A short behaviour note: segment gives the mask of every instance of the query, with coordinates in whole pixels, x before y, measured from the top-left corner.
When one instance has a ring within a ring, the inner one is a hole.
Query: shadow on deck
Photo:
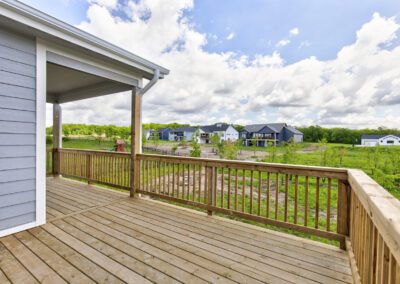
[[[151,282],[166,283],[177,282],[204,283],[208,282],[241,283],[352,283],[352,277],[347,252],[335,247],[242,223],[155,201],[141,198],[130,199],[126,194],[63,179],[48,178],[47,183],[47,225],[18,233],[0,239],[0,281],[18,283],[45,282],[53,283],[68,282],[86,283],[95,282],[119,282],[142,283]]]

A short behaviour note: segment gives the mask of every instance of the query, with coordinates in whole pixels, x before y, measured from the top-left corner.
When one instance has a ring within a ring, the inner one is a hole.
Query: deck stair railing
[[[188,205],[207,211],[210,215],[216,212],[226,215],[266,224],[339,242],[341,249],[348,249],[354,280],[361,283],[400,283],[400,202],[360,170],[236,161],[141,154],[136,156],[138,168],[136,181],[131,184],[131,158],[129,153],[121,153],[65,149],[51,150],[53,165],[53,173],[101,184],[127,189],[134,183],[136,192],[157,198]]]

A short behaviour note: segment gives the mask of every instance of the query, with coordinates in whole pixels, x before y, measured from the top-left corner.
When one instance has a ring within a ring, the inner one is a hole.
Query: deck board
[[[0,239],[0,283],[25,283],[50,282],[89,283],[97,282],[108,283],[293,283],[353,283],[347,253],[335,247],[219,217],[210,217],[203,213],[151,200],[140,198],[130,199],[127,194],[104,189],[65,179],[48,178],[47,183],[47,224]]]

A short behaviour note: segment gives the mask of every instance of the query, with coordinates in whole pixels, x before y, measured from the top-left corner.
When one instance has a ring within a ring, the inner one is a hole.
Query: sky
[[[272,0],[168,0],[23,0],[27,4],[168,68],[171,74],[158,83],[143,98],[143,121],[164,123],[175,122],[198,124],[225,122],[239,124],[283,122],[296,126],[317,125],[328,127],[369,128],[383,127],[400,128],[400,1],[355,0],[351,1],[287,0],[278,1]],[[66,104],[63,107],[63,122],[126,125],[130,124],[130,95],[125,93]],[[51,123],[51,107],[49,106],[47,119]]]

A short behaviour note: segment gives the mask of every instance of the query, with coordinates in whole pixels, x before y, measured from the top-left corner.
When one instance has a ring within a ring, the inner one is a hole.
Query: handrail
[[[237,160],[230,160],[206,158],[189,157],[165,155],[149,154],[138,154],[137,156],[139,160],[145,158],[151,160],[157,160],[162,161],[173,160],[178,162],[183,161],[186,163],[198,164],[199,163],[210,166],[224,166],[228,165],[235,164],[237,168],[241,168],[245,167],[247,168],[252,167],[252,169],[256,170],[267,167],[274,173],[279,172],[285,172],[289,171],[293,174],[298,174],[302,173],[306,174],[310,176],[316,176],[330,178],[335,178],[345,180],[347,180],[348,176],[348,169],[344,168],[323,167],[317,166],[313,166],[290,164],[269,163],[261,162],[256,162]]]

